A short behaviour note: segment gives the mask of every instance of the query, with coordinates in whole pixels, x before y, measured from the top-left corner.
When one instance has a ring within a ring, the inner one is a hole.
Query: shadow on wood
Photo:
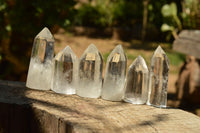
[[[133,105],[128,103],[120,102],[114,102],[106,101],[99,99],[82,98],[75,95],[69,95],[57,94],[51,91],[41,91],[28,89],[22,84],[18,82],[14,83],[13,82],[1,81],[0,84],[0,105],[1,109],[0,116],[0,132],[3,133],[19,132],[21,133],[28,132],[33,133],[37,132],[46,133],[60,133],[73,132],[77,133],[92,132],[157,132],[161,131],[164,132],[183,132],[187,131],[194,132],[198,132],[200,129],[200,118],[190,113],[185,112],[181,110],[175,109],[165,109],[155,108],[150,106],[144,105]]]

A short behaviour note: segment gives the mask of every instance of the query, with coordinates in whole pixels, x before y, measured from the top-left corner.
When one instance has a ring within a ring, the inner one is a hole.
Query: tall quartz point
[[[149,73],[148,68],[146,64],[144,59],[140,56],[138,56],[134,61],[129,68],[127,78],[125,90],[124,101],[134,104],[145,104],[147,100],[148,94],[148,79]]]
[[[54,52],[54,42],[55,42],[53,37],[49,30],[45,27],[35,38],[34,40],[32,52],[28,73],[26,84],[27,87],[29,88],[41,90],[48,90],[51,88],[52,70],[53,63],[52,63]]]
[[[117,45],[108,57],[106,66],[106,70],[105,74],[103,87],[102,90],[102,95],[101,97],[106,100],[115,101],[121,101],[123,97],[124,93],[124,89],[126,74],[127,59],[124,51],[121,45]]]
[[[80,56],[79,65],[79,86],[77,90],[77,95],[84,97],[95,98],[96,98],[100,97],[102,85],[102,79],[103,61],[102,57],[95,45],[91,44],[85,51],[81,57]]]
[[[54,60],[53,80],[52,85],[52,90],[58,93],[69,94],[75,94],[76,86],[77,86],[78,70],[77,68],[78,64],[78,60],[76,56],[69,46],[67,46],[61,51],[57,54]]]
[[[167,104],[167,91],[168,79],[169,65],[169,61],[167,56],[163,50],[159,45],[158,47],[154,53],[151,60],[150,78],[149,83],[149,95],[147,104],[150,105],[162,108],[165,108]]]

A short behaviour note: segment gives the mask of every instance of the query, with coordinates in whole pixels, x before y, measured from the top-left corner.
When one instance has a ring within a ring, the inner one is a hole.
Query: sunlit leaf
[[[171,31],[175,30],[174,29],[174,27],[169,25],[165,23],[163,25],[162,23],[161,30],[162,32]]]
[[[161,10],[161,12],[164,17],[168,17],[171,16],[172,12],[171,14],[171,10],[170,5],[167,4],[163,6]]]
[[[11,31],[12,29],[11,25],[8,25],[5,27],[7,31]]]
[[[161,12],[164,17],[176,16],[177,14],[177,7],[175,3],[173,2],[169,5],[170,4],[166,4],[162,7]]]
[[[176,3],[172,2],[170,5],[172,15],[175,16],[177,15],[177,8]]]
[[[7,6],[5,2],[4,4],[0,5],[0,11],[2,11],[7,8],[5,7]]]

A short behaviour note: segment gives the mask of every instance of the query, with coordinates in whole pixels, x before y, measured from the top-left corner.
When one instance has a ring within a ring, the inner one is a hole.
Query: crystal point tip
[[[142,60],[143,58],[140,54],[137,58],[137,59]]]
[[[63,52],[72,52],[72,50],[70,46],[66,46],[63,50]]]
[[[97,47],[93,44],[90,44],[85,51],[86,53],[86,51],[89,52],[94,52],[99,51]]]
[[[133,62],[130,66],[130,68],[131,68],[137,64],[138,66],[140,63],[143,69],[147,69],[148,71],[148,68],[145,61],[143,57],[139,55]]]
[[[66,46],[65,48],[58,53],[55,57],[56,60],[61,60],[63,56],[67,56],[70,55],[75,57],[76,59],[76,56],[74,52],[72,50],[70,46]]]
[[[159,45],[156,49],[154,53],[164,53],[165,55],[165,53],[161,46]]]
[[[119,44],[115,47],[120,48],[122,48],[122,46],[123,45]]]
[[[36,38],[40,38],[49,39],[54,39],[53,36],[47,27],[43,28],[37,35]]]
[[[92,43],[87,47],[89,48],[93,48],[97,49],[97,47]]]
[[[92,42],[89,46],[92,46],[96,47]]]
[[[121,44],[118,45],[114,48],[118,49],[123,50],[123,48]]]
[[[143,62],[143,58],[140,56],[139,56],[133,61],[136,62]]]
[[[111,53],[112,54],[117,53],[115,52],[120,53],[124,53],[124,52],[123,48],[121,44],[120,44],[116,46]]]

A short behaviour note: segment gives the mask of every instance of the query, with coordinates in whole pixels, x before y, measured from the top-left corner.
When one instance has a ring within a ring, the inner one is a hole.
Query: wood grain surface
[[[182,133],[186,132],[191,133],[193,132],[200,133],[200,118],[193,114],[181,110],[168,107],[166,110],[145,105],[134,105],[122,102],[112,102],[99,99],[84,98],[74,95],[57,94],[51,91],[41,91],[29,89],[25,87],[25,83],[20,82],[0,81],[0,133],[14,133],[18,132],[22,133],[26,132],[33,133],[63,133],[67,132],[80,133],[100,133],[124,133],[128,132],[132,133],[145,132],[152,133],[150,132],[172,133],[170,132]]]
[[[178,40],[177,38],[173,43],[173,49],[176,51],[189,55],[191,55],[199,59],[200,59],[200,53],[199,55],[200,51],[200,30],[183,30],[183,32],[182,30],[178,36]]]

